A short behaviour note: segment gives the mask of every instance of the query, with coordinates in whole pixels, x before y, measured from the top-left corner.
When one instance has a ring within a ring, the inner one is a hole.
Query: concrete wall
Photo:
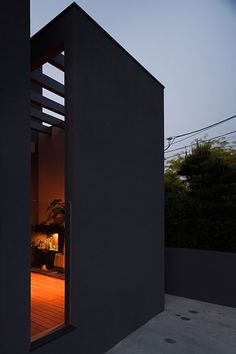
[[[0,245],[0,349],[0,353],[7,354],[28,353],[30,349],[30,284],[29,280],[30,272],[30,102],[29,98],[30,90],[30,54],[29,31],[29,0],[14,0],[10,2],[2,2],[0,14],[1,48],[0,64],[1,68],[1,96],[0,159]]]
[[[236,268],[236,253],[230,253],[211,251],[185,249],[167,248],[165,252],[165,276],[166,292],[170,294],[196,299],[203,301],[219,304],[227,306],[236,307],[236,284],[234,280],[234,272]]]

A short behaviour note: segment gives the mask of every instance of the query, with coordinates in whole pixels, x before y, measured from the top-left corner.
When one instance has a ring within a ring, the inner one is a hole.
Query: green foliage
[[[209,142],[199,142],[189,155],[184,156],[170,162],[165,173],[165,210],[166,218],[165,222],[166,232],[166,246],[171,247],[177,247],[226,251],[236,252],[236,152],[229,147],[227,142],[223,141],[213,141]]]
[[[60,224],[64,226],[65,220],[65,203],[61,200],[63,199],[54,199],[49,205],[46,211],[47,213],[47,215],[46,224],[50,224],[54,223],[56,224]]]

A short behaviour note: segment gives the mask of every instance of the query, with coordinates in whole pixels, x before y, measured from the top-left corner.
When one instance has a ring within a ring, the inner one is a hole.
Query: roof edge
[[[79,11],[88,18],[90,22],[91,22],[98,28],[109,38],[131,59],[141,68],[157,83],[164,89],[166,87],[152,74],[136,59],[120,44],[100,25],[84,10],[75,2],[74,2],[70,5],[60,13],[42,28],[31,37],[31,41],[32,40],[38,36],[41,32],[45,31],[49,27],[55,22],[56,22],[62,17],[72,10],[72,9],[76,9]]]

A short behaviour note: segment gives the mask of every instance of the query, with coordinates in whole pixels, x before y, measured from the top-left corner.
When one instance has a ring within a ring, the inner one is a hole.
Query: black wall
[[[29,298],[30,294],[29,283],[30,249],[30,131],[29,108],[30,43],[29,38],[29,0],[18,1],[1,2],[0,20],[1,36],[1,54],[0,58],[1,70],[0,97],[1,105],[0,148],[0,257],[0,353],[5,354],[28,353],[30,348],[30,332],[29,309],[30,303]]]
[[[65,32],[66,71],[66,200],[72,206],[67,214],[67,231],[70,223],[70,275],[67,280],[70,284],[70,321],[77,329],[39,347],[33,346],[36,354],[90,354],[103,353],[124,337],[161,311],[164,307],[163,214],[163,87],[137,63],[74,4],[67,12],[66,21],[67,27],[54,27],[49,40],[42,41],[47,51],[54,36],[58,37],[57,48],[61,48],[60,34]],[[1,245],[0,249],[1,311],[1,354],[25,354],[30,352],[29,283],[30,257],[30,135],[29,112],[29,40],[28,1],[15,1],[6,6],[5,19],[1,22],[7,41],[2,43],[4,50],[1,60],[4,89],[2,97],[2,119],[0,147],[1,159]],[[44,38],[44,30],[38,36]],[[37,62],[42,64],[42,58]]]
[[[68,21],[71,29],[65,42],[66,70],[66,198],[71,207],[70,223],[71,233],[70,261],[71,269],[71,323],[78,328],[74,331],[35,351],[40,354],[65,353],[77,353],[90,354],[103,353],[124,337],[164,309],[163,212],[163,87],[77,7],[72,7]],[[42,31],[34,40],[34,47],[37,52],[37,41],[44,43],[47,34]],[[58,35],[58,31],[52,30],[51,35]],[[52,26],[58,26],[55,20]]]
[[[199,300],[223,305],[232,307],[236,307],[236,284],[234,278],[234,272],[236,268],[236,254],[232,253],[183,249],[167,248],[165,252],[165,273],[166,291],[167,293]]]
[[[78,11],[77,27],[75,37],[77,48],[72,49],[73,70],[70,70],[70,58],[67,66],[68,74],[66,83],[74,92],[73,103],[68,96],[68,105],[74,110],[74,114],[68,114],[68,154],[67,197],[71,200],[72,212],[72,236],[73,268],[72,294],[73,322],[81,327],[84,339],[79,344],[83,353],[102,353],[107,349],[155,315],[164,309],[163,296],[164,291],[163,276],[163,99],[163,87],[148,74],[92,22]]]

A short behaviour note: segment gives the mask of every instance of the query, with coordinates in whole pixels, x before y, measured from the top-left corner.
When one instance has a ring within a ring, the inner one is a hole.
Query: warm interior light
[[[57,233],[53,233],[52,236],[52,249],[56,249],[54,250],[58,251],[58,242],[59,234]]]
[[[57,251],[59,250],[58,245],[59,238],[59,234],[58,233],[54,233],[49,235],[40,233],[36,233],[35,235],[32,235],[32,245],[33,245],[39,249],[46,249],[50,250]]]

